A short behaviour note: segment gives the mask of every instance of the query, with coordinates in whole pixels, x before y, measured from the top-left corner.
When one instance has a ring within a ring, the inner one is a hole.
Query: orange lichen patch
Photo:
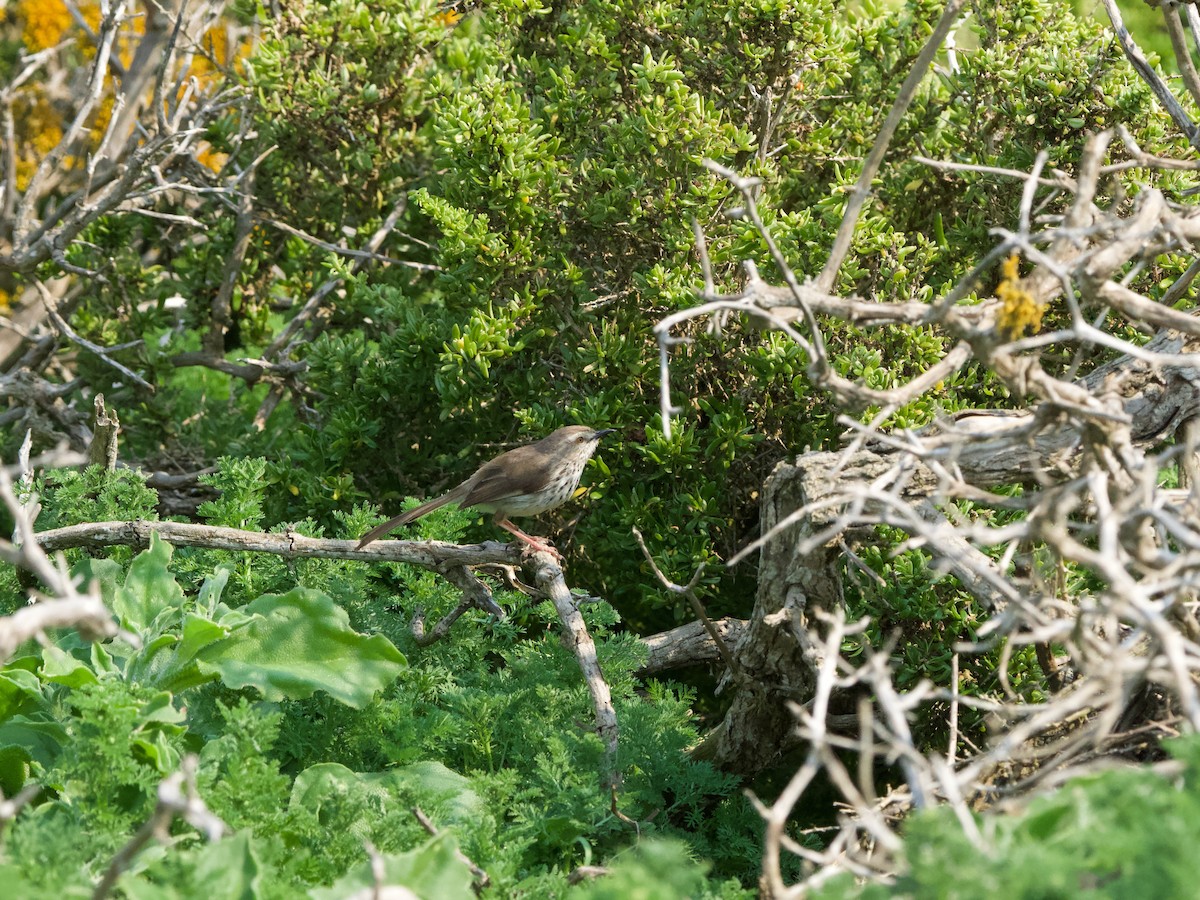
[[[192,71],[199,77],[215,71],[229,64],[229,41],[227,32],[225,28],[218,26],[210,29],[206,32],[201,41],[201,53],[197,54],[192,63]]]
[[[1045,305],[1037,301],[1021,284],[1019,273],[1020,256],[1014,252],[1001,265],[1002,280],[996,290],[996,296],[1003,304],[997,318],[997,327],[1010,338],[1020,337],[1028,329],[1036,334],[1040,329],[1045,309]]]
[[[60,113],[39,90],[35,89],[19,97],[14,105],[15,120],[20,124],[17,136],[16,181],[18,190],[24,191],[41,161],[58,145],[64,136],[63,121]],[[101,97],[90,118],[87,131],[92,149],[98,147],[110,122],[115,102],[111,96]],[[69,169],[80,163],[78,156],[68,154],[60,162],[60,168]]]
[[[60,141],[76,111],[66,102],[51,104],[33,82],[21,90],[14,106],[17,122],[16,161],[17,189],[26,190],[40,162]],[[93,59],[97,49],[68,9],[66,0],[16,0],[16,9],[23,42],[29,51],[36,52],[70,42],[70,64],[77,64],[80,57]],[[198,46],[178,47],[177,63],[187,60],[189,68],[187,85],[198,86],[202,93],[219,85],[225,72],[250,56],[253,40],[234,40],[232,36],[242,32],[221,21],[205,33]],[[147,30],[147,11],[142,4],[126,4],[112,52],[127,66],[131,65]],[[112,78],[108,78],[86,122],[87,137],[72,149],[82,155],[98,147],[113,117],[114,102]],[[77,8],[94,35],[100,30],[102,12],[98,0],[77,0]],[[200,162],[218,172],[226,162],[225,155],[204,144],[196,154]],[[82,159],[69,155],[58,162],[61,170],[80,165]],[[139,98],[126,97],[127,103],[139,103]]]
[[[102,11],[98,2],[84,2],[77,5],[80,13],[80,14],[93,33],[93,34],[99,31],[102,18]],[[56,2],[61,2],[61,0],[56,0]]]
[[[93,147],[98,147],[111,120],[113,109],[115,105],[115,99],[109,94],[100,99],[90,117],[88,128]]]
[[[77,31],[77,25],[64,0],[19,0],[17,7],[17,18],[23,23],[22,40],[28,50],[35,52],[52,47],[72,36],[70,32]],[[138,43],[132,37],[144,34],[144,16],[132,16],[123,24],[128,36],[123,36],[118,44],[118,53],[127,66],[132,59],[132,53]],[[97,1],[77,3],[80,16],[94,35],[99,30],[102,18],[102,11]],[[90,58],[95,55],[95,46],[86,40],[80,43],[80,50],[85,57]]]
[[[132,64],[137,50],[145,33],[145,15],[137,15],[124,22],[117,44],[117,54],[123,66],[128,67]]]

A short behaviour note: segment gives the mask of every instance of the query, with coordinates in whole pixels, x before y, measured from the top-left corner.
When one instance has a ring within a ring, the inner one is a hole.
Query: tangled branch
[[[1175,307],[1200,271],[1196,261],[1168,291],[1146,275],[1165,254],[1191,254],[1200,232],[1200,209],[1145,186],[1132,198],[1107,182],[1135,167],[1161,171],[1195,165],[1148,155],[1121,127],[1089,137],[1072,175],[1047,171],[1044,153],[1026,173],[921,158],[947,174],[971,170],[1019,180],[1023,195],[1016,226],[992,230],[997,242],[951,289],[929,303],[880,301],[835,293],[835,278],[863,203],[851,203],[821,276],[807,280],[793,272],[757,210],[758,182],[710,162],[739,196],[738,214],[753,224],[785,283],[767,285],[749,260],[737,294],[716,288],[701,227],[695,228],[704,278],[699,304],[659,322],[664,420],[677,411],[669,392],[669,360],[677,329],[696,318],[747,314],[784,333],[808,355],[808,377],[844,411],[847,445],[836,452],[808,452],[779,466],[764,490],[762,534],[729,562],[760,552],[758,600],[731,653],[742,684],[720,726],[706,738],[697,755],[745,772],[760,771],[796,745],[807,747],[805,761],[773,803],[757,802],[767,828],[762,880],[773,897],[800,897],[839,872],[887,882],[899,869],[897,820],[912,809],[940,803],[953,810],[970,842],[988,844],[970,811],[999,797],[1020,796],[1101,764],[1158,736],[1200,729],[1200,592],[1200,488],[1196,419],[1200,408],[1200,319]],[[999,650],[999,694],[962,695],[955,656],[954,684],[897,688],[891,646],[874,647],[862,661],[843,656],[844,645],[867,625],[846,620],[843,580],[859,561],[854,547],[876,539],[877,525],[901,531],[899,550],[919,550],[991,615],[979,630],[954,648],[959,656]],[[865,386],[835,371],[823,349],[831,319],[865,331],[932,328],[947,337],[948,352],[906,383],[886,390]],[[1016,408],[960,411],[919,430],[885,431],[894,413],[970,362],[1006,386]],[[823,851],[802,846],[787,831],[794,810],[819,774],[834,785],[845,803],[838,827]],[[1024,702],[1008,685],[1008,665],[1021,647],[1034,647],[1049,691],[1040,703]],[[929,754],[918,747],[909,725],[917,711],[935,703],[950,712],[950,752]],[[957,742],[957,712],[968,705],[990,715],[992,741],[983,748]],[[875,786],[876,760],[896,764],[904,783],[880,793]],[[800,883],[786,883],[787,856],[811,863]],[[980,298],[982,282],[1003,260],[996,296]],[[862,697],[854,716],[835,715],[833,701]],[[1193,142],[1196,131],[1180,108],[1175,120]],[[881,159],[891,135],[885,129],[870,158]],[[1037,214],[1051,197],[1064,209],[1060,215]],[[844,763],[847,751],[860,757],[856,775]],[[910,83],[928,67],[928,54],[914,68]],[[1188,22],[1200,31],[1200,17],[1187,7]],[[1163,11],[1178,27],[1181,9]],[[1047,309],[1056,325],[1040,331]]]

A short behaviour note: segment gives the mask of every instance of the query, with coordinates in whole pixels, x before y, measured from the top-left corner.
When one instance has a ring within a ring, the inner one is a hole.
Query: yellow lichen
[[[228,160],[228,154],[216,151],[211,145],[206,142],[201,142],[196,151],[195,156],[197,161],[211,170],[217,173],[221,172]]]
[[[1011,339],[1019,337],[1025,333],[1027,329],[1035,333],[1040,330],[1045,308],[1044,304],[1039,303],[1022,285],[1019,275],[1020,256],[1014,252],[1001,265],[1002,279],[996,290],[996,297],[1000,300],[1002,305],[997,317],[997,328]]]

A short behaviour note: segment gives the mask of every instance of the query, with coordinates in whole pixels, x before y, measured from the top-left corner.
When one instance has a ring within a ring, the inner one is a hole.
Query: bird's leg
[[[548,553],[561,563],[563,556],[553,547],[541,539],[528,535],[507,518],[498,514],[495,518],[495,524],[508,531],[531,548]]]

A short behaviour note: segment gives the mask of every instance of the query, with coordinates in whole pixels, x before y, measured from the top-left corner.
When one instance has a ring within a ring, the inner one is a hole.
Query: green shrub
[[[1170,777],[1148,769],[1122,768],[1072,780],[1053,793],[1037,797],[1018,815],[990,812],[976,818],[982,833],[982,849],[971,841],[950,809],[931,810],[914,815],[904,828],[905,870],[893,886],[856,886],[847,876],[830,883],[814,895],[823,898],[941,897],[972,898],[1165,897],[1189,896],[1200,873],[1200,865],[1190,847],[1190,837],[1200,825],[1200,740],[1191,736],[1171,742],[1167,747],[1182,765],[1182,774]]]

